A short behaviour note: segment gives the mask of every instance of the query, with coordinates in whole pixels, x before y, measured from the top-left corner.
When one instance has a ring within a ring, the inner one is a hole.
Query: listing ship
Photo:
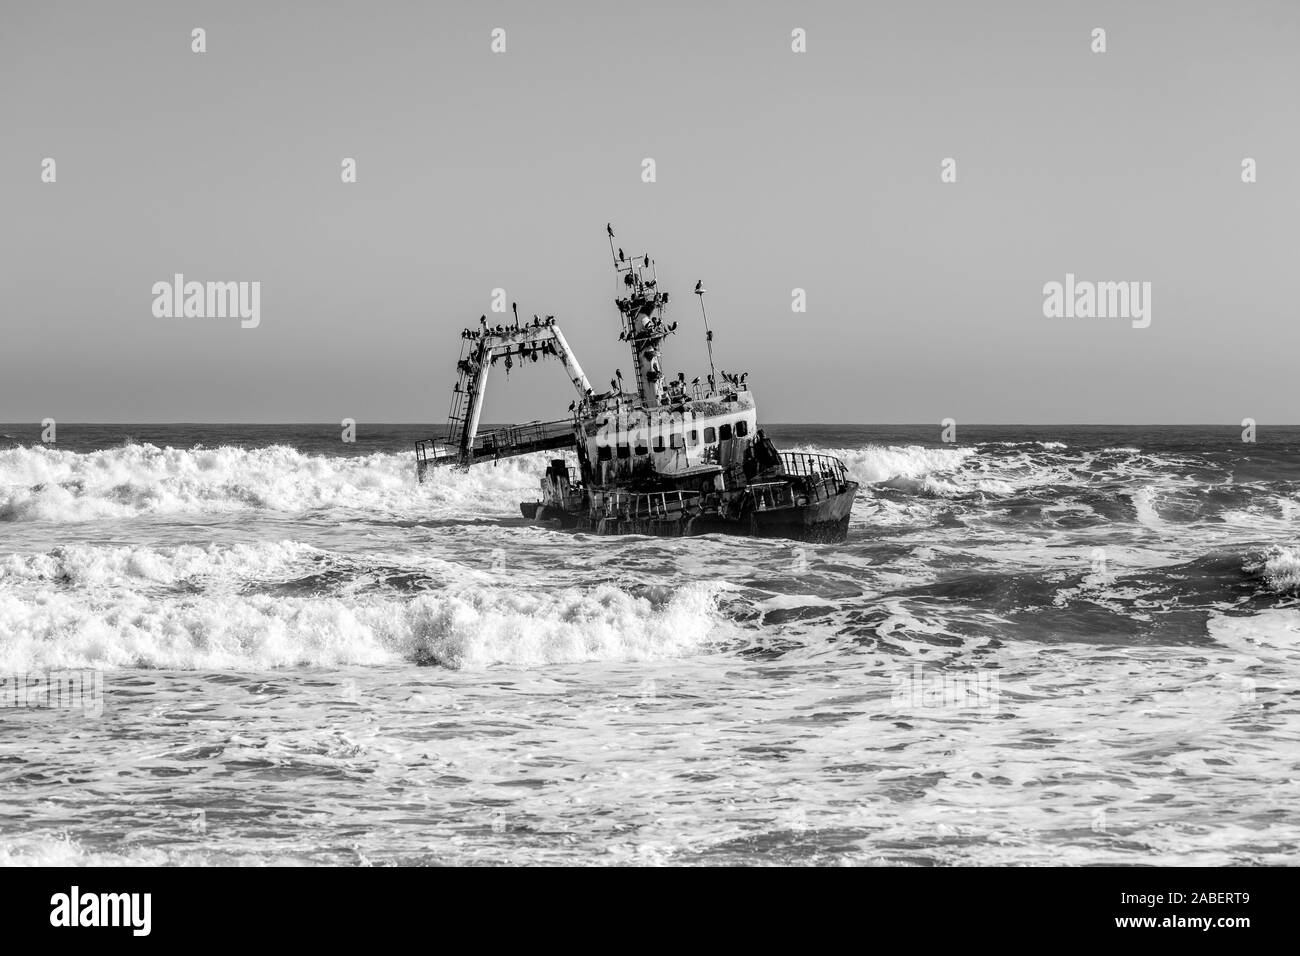
[[[446,436],[416,443],[417,476],[422,483],[431,469],[447,466],[463,467],[546,450],[567,450],[576,461],[554,457],[541,478],[541,500],[521,502],[522,516],[536,522],[593,533],[676,536],[718,533],[823,542],[844,540],[859,483],[849,478],[842,460],[828,455],[778,451],[757,423],[756,405],[745,374],[731,374],[715,369],[702,282],[696,282],[708,351],[709,371],[704,381],[663,374],[662,344],[678,327],[664,318],[670,294],[660,289],[655,262],[648,254],[629,256],[616,246],[612,228],[607,226],[618,291],[615,301],[621,320],[620,340],[630,346],[633,378],[626,389],[620,368],[605,392],[595,392],[552,315],[521,322],[514,304],[512,323],[491,325],[483,315],[477,328],[464,329]],[[555,359],[563,366],[578,396],[569,406],[571,418],[478,431],[489,372],[500,364],[507,371],[545,358]]]

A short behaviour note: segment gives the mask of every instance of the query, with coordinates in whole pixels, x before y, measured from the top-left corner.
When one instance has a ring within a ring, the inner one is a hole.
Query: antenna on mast
[[[710,373],[709,380],[712,387],[716,387],[716,372],[712,352],[712,342],[713,338],[711,330],[709,330],[707,322],[707,313],[705,309],[703,298],[707,290],[703,289],[702,280],[698,280],[696,284],[694,291],[699,298],[704,324],[706,331],[706,341],[710,366]]]

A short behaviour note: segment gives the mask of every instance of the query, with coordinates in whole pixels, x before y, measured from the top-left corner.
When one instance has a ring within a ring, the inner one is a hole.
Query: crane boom
[[[564,367],[581,404],[591,395],[590,383],[557,324],[550,318],[529,325],[502,327],[484,327],[476,332],[466,334],[474,344],[458,364],[459,377],[453,392],[453,401],[446,442],[434,441],[417,443],[418,472],[422,478],[429,465],[456,464],[468,465],[476,461],[564,446],[572,440],[573,426],[571,420],[512,427],[480,437],[478,433],[490,370],[499,362],[504,362],[508,369],[527,361],[537,361],[546,356],[556,357]]]

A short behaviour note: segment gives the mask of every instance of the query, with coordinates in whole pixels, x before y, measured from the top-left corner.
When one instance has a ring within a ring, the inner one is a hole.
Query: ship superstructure
[[[633,379],[625,385],[620,368],[601,393],[593,389],[552,315],[521,322],[513,305],[511,323],[490,324],[483,315],[477,328],[465,329],[446,437],[417,443],[417,472],[422,482],[431,468],[445,465],[468,466],[483,461],[553,449],[572,450],[577,465],[554,457],[541,480],[541,500],[520,503],[525,518],[599,533],[672,535],[723,533],[835,541],[844,538],[858,483],[849,479],[842,461],[828,455],[778,451],[758,426],[756,405],[745,374],[728,374],[714,369],[701,282],[695,286],[705,320],[710,369],[703,379],[663,373],[662,343],[678,329],[665,315],[670,293],[660,288],[654,260],[647,254],[629,257],[614,244],[613,228],[607,228],[618,287],[615,301],[621,320],[620,339],[630,346]],[[507,369],[553,357],[564,367],[576,393],[567,419],[478,431],[489,372],[501,364]]]

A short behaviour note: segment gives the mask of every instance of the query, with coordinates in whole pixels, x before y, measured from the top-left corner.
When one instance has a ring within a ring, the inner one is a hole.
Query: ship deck
[[[457,465],[467,466],[484,461],[492,461],[541,451],[572,447],[574,443],[574,425],[571,419],[549,422],[534,422],[495,429],[478,433],[471,448],[463,449],[449,441],[441,439],[427,439],[416,443],[417,474],[421,482],[429,468]]]

